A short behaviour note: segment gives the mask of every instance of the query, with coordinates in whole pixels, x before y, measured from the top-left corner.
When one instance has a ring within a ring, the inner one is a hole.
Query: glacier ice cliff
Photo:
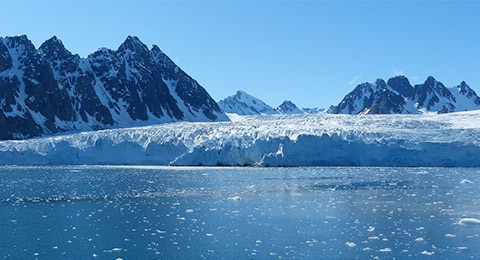
[[[476,167],[480,166],[480,110],[445,114],[401,115],[377,115],[361,116],[320,114],[253,116],[248,116],[234,122],[181,122],[132,128],[114,129],[42,137],[26,140],[8,140],[0,142],[0,164],[40,164],[136,164],[190,166],[215,166],[219,165],[230,166],[457,166]]]

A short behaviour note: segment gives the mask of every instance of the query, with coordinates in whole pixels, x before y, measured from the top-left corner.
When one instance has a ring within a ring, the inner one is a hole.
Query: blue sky
[[[27,34],[37,48],[51,36],[56,35],[70,51],[85,57],[100,47],[115,49],[130,35],[138,36],[148,46],[156,44],[181,67],[194,78],[217,100],[233,94],[240,88],[275,107],[286,99],[291,100],[301,107],[327,107],[338,102],[359,83],[372,82],[377,78],[387,78],[400,74],[407,75],[413,84],[423,82],[430,74],[448,86],[458,85],[464,79],[475,91],[480,92],[480,2],[444,1],[354,1],[158,1],[10,1],[0,0],[2,23],[0,36]]]

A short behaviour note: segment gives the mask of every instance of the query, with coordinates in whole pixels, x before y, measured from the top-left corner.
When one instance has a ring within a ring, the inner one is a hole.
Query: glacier
[[[239,117],[230,122],[178,122],[158,125],[65,134],[22,140],[12,140],[0,141],[0,165],[51,165],[82,164],[204,166],[395,166],[435,166],[480,167],[480,111],[473,111],[444,114],[429,113],[418,115],[354,115],[314,114],[290,115],[263,115]]]

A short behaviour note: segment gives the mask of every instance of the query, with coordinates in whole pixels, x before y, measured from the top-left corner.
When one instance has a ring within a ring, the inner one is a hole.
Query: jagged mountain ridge
[[[61,41],[54,36],[42,44],[37,50],[26,35],[10,37],[0,37],[0,139],[20,139],[68,131],[91,130],[179,121],[221,121],[229,119],[201,85],[182,70],[155,45],[150,49],[136,37],[128,36],[116,51],[102,47],[84,59],[66,49]]]
[[[475,92],[464,82],[457,86],[448,88],[431,76],[427,78],[424,83],[412,86],[409,81],[405,76],[398,76],[389,79],[386,83],[383,79],[378,79],[373,83],[363,83],[358,85],[353,91],[346,95],[342,101],[336,106],[332,108],[330,112],[336,114],[417,114],[425,112],[430,112],[445,113],[480,109],[480,99]]]

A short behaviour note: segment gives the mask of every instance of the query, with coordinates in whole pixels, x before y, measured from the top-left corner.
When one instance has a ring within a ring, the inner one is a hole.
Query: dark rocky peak
[[[14,36],[2,38],[0,38],[0,42],[3,42],[6,48],[10,50],[9,52],[13,55],[16,56],[21,59],[28,58],[32,58],[37,55],[37,51],[35,47],[32,42],[28,39],[26,35],[23,35],[19,36]],[[13,57],[11,58],[15,58],[17,57]]]
[[[94,74],[98,77],[107,77],[111,78],[116,76],[119,70],[123,63],[119,61],[118,57],[116,55],[115,51],[107,48],[101,48],[88,56],[88,60],[89,66]]]
[[[423,84],[427,86],[431,86],[435,87],[439,82],[432,76],[429,76]]]
[[[118,52],[122,53],[127,52],[131,52],[136,53],[140,55],[145,55],[149,53],[149,51],[148,47],[135,36],[128,36],[125,41],[121,44],[117,51]]]
[[[6,52],[4,48],[3,56],[4,54],[6,58],[1,61],[0,62],[4,65],[0,65],[8,69],[14,69],[15,71],[22,70],[23,72],[22,77],[27,78],[31,81],[36,81],[41,82],[37,79],[39,72],[39,70],[43,71],[47,71],[49,70],[48,66],[45,62],[40,56],[37,50],[31,41],[24,35],[20,36],[17,36],[1,38],[1,41],[6,48]],[[17,74],[18,77],[21,74]]]
[[[54,60],[67,59],[74,55],[69,51],[66,49],[61,40],[60,40],[55,36],[53,36],[53,37],[46,41],[40,46],[39,51],[40,54],[45,57],[49,60]]]
[[[415,87],[415,93],[424,92],[434,92],[443,97],[452,98],[453,100],[453,97],[451,93],[441,82],[437,81],[434,77],[430,76],[429,76],[423,84],[417,85]]]
[[[26,46],[30,46],[34,48],[35,48],[31,42],[26,35],[21,35],[19,36],[14,36],[0,37],[0,39],[6,46],[10,48],[14,48],[16,46],[22,45]]]
[[[361,98],[366,96],[364,95],[370,95],[376,92],[381,89],[382,89],[382,85],[386,87],[386,83],[382,80],[378,79],[373,83],[371,83],[367,82],[359,84],[355,89],[348,94],[347,94],[346,98],[351,99],[356,99]]]
[[[377,88],[381,90],[382,89],[387,89],[387,85],[385,81],[384,80],[379,78],[380,79],[377,79],[374,83],[374,84]]]
[[[296,108],[297,107],[293,102],[289,100],[285,100],[279,107],[291,108],[294,107]]]
[[[424,83],[415,85],[414,89],[415,91],[415,95],[417,95],[428,92],[432,92],[437,88],[438,82],[436,79],[431,76],[429,76],[425,81]]]
[[[390,78],[387,82],[388,86],[393,90],[397,92],[404,97],[408,97],[412,96],[414,92],[414,88],[410,83],[407,77],[403,76],[395,76],[397,77]]]
[[[446,104],[449,106],[437,110],[439,113],[452,112],[454,108],[454,104],[456,100],[452,93],[440,82],[431,76],[429,76],[423,84],[415,85],[414,89],[414,95],[410,98],[418,103],[417,108],[425,108],[429,111],[431,111],[441,102]]]
[[[89,55],[88,54],[88,59],[89,59],[93,62],[98,61],[107,62],[111,62],[114,58],[115,60],[115,53],[113,50],[103,47],[98,49],[95,52]]]
[[[237,90],[236,95],[235,93],[234,97],[242,98],[242,96],[245,96],[250,97],[250,95],[245,92],[241,90]]]
[[[303,112],[302,110],[297,107],[294,103],[288,100],[285,100],[281,105],[276,108],[280,113],[289,114],[302,114]]]
[[[372,91],[372,84],[368,82],[367,82],[357,85],[357,87],[349,94],[361,94],[367,91]]]
[[[468,97],[475,96],[476,96],[476,94],[474,90],[470,88],[470,86],[464,81],[463,81],[457,86],[458,92]]]
[[[467,97],[468,98],[473,100],[473,101],[476,105],[480,105],[480,97],[478,97],[477,93],[472,89],[470,87],[465,81],[462,81],[459,86],[456,87],[459,93]]]
[[[94,56],[98,57],[99,56],[109,56],[114,55],[114,51],[110,49],[105,47],[100,47],[102,48],[96,49],[98,50],[91,54],[90,53],[89,57]]]

